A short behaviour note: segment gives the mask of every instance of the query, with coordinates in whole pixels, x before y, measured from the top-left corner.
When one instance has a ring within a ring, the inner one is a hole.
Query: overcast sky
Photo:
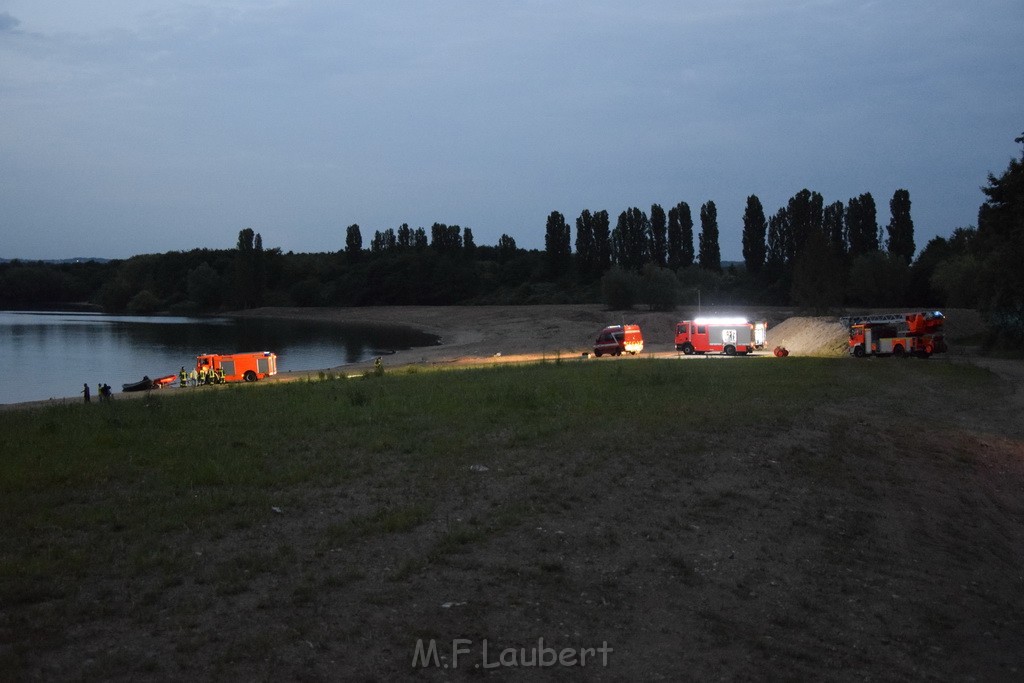
[[[612,221],[626,208],[689,203],[698,229],[700,204],[717,203],[723,260],[741,260],[741,222],[747,196],[757,194],[769,216],[804,187],[822,194],[827,204],[872,192],[884,227],[894,190],[909,189],[918,249],[932,237],[975,222],[988,172],[1001,173],[1021,149],[1013,140],[1024,131],[1024,3],[1020,0],[713,0],[586,0],[445,0],[346,2],[315,0],[0,0],[0,258],[126,257],[134,254],[234,246],[240,229],[252,227],[268,247],[317,252],[343,249],[347,225],[358,223],[367,247],[375,230],[442,223],[471,227],[477,244],[493,245],[506,232],[523,248],[542,248],[547,215],[560,210],[572,226],[582,210],[608,210]]]

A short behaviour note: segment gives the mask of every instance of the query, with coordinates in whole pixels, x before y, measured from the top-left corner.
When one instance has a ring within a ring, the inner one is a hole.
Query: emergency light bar
[[[703,318],[696,318],[693,322],[699,325],[737,325],[748,324],[748,322],[745,318],[735,317],[705,317]]]

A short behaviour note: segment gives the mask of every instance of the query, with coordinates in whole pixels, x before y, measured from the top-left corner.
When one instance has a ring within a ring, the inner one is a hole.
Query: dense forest
[[[374,232],[367,245],[359,225],[349,225],[337,253],[293,253],[264,247],[261,235],[248,228],[239,232],[236,248],[141,255],[122,260],[63,263],[12,261],[0,264],[0,307],[29,308],[89,304],[109,312],[193,314],[265,306],[342,306],[604,302],[614,309],[641,305],[668,310],[681,303],[730,304],[790,305],[815,314],[846,307],[972,307],[987,312],[999,342],[1017,347],[1024,342],[1024,153],[1001,174],[988,176],[976,227],[961,227],[916,249],[909,192],[898,188],[889,201],[888,222],[882,227],[877,205],[870,193],[826,204],[821,194],[803,188],[769,216],[756,195],[748,196],[742,221],[743,262],[722,264],[716,204],[707,200],[695,213],[685,201],[669,207],[629,208],[619,214],[613,226],[607,210],[583,210],[572,225],[556,210],[546,218],[544,250],[520,250],[512,237],[503,234],[495,246],[476,245],[471,228],[436,223],[428,230],[404,225]]]

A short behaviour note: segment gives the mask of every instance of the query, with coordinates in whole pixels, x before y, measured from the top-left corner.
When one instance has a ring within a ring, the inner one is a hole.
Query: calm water
[[[78,395],[87,382],[95,398],[99,383],[107,383],[119,394],[122,384],[140,380],[145,374],[152,378],[176,373],[181,366],[192,368],[196,355],[206,352],[273,351],[278,355],[278,372],[322,369],[367,360],[383,349],[405,349],[436,344],[436,338],[410,329],[356,324],[334,325],[286,321],[218,319],[171,317],[137,317],[74,313],[0,312],[0,404]]]

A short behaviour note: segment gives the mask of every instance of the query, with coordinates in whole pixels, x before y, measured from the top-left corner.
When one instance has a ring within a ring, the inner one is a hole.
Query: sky
[[[244,227],[260,233],[265,247],[302,253],[344,249],[347,225],[358,224],[366,247],[376,230],[441,223],[471,228],[477,245],[493,245],[506,233],[521,247],[543,249],[547,216],[558,210],[572,226],[582,210],[608,210],[613,224],[625,209],[688,203],[698,230],[700,205],[715,201],[723,260],[741,260],[742,217],[748,195],[757,195],[769,217],[804,187],[822,194],[826,204],[871,192],[884,228],[894,191],[909,190],[917,247],[975,223],[989,172],[999,175],[1022,150],[1013,140],[1024,132],[1024,7],[1022,0],[700,0],[491,0],[377,0],[370,2],[310,0],[0,0],[0,257],[30,259],[104,257],[234,247]]]

